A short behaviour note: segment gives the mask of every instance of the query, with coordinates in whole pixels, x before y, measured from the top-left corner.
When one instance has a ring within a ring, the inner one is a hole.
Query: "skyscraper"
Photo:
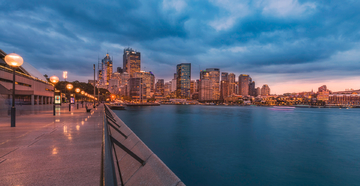
[[[101,64],[99,64],[99,69],[98,73],[99,85],[104,86],[105,84],[105,86],[109,85],[109,81],[111,78],[113,71],[113,63],[108,53],[107,53],[105,57],[101,60]]]
[[[239,95],[246,96],[250,95],[249,94],[249,84],[250,76],[245,74],[241,74],[240,76],[239,74],[239,82],[238,80],[239,88]]]
[[[226,72],[222,72],[221,75],[221,81],[228,81],[228,73]]]
[[[158,79],[158,80],[155,85],[155,94],[160,96],[164,96],[164,79]]]
[[[135,72],[140,72],[141,68],[141,57],[140,52],[138,52],[134,50],[131,48],[126,48],[128,49],[124,49],[123,60],[123,71],[129,73],[131,78],[134,77]]]
[[[151,87],[153,84],[152,80],[153,74],[150,72],[141,71],[139,72],[135,72],[134,74],[134,78],[141,78],[142,80],[142,85],[144,86],[146,98],[151,98]]]
[[[182,63],[177,65],[177,69],[176,78],[177,78],[176,85],[176,96],[179,98],[190,98],[190,90],[191,72],[191,63]]]
[[[258,96],[256,94],[255,81],[250,80],[249,87],[249,95],[252,96]]]
[[[217,68],[208,68],[208,69],[200,71],[200,86],[199,99],[200,101],[215,100],[219,100],[220,98],[220,70]]]
[[[266,84],[264,84],[261,89],[261,96],[266,96],[270,95],[270,89],[268,85]]]
[[[229,95],[234,94],[236,94],[236,81],[235,79],[236,77],[234,73],[230,73],[228,76],[229,84]]]

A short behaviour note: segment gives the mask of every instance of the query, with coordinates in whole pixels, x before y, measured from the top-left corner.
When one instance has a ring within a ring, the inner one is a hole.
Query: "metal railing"
[[[118,185],[117,175],[119,176],[120,182],[122,186],[124,186],[124,182],[121,174],[120,167],[115,146],[117,146],[136,160],[143,166],[147,163],[146,162],[121,143],[112,135],[111,130],[112,129],[126,139],[129,137],[120,130],[121,125],[119,125],[109,109],[108,106],[104,105],[103,133],[102,146],[102,150],[101,173],[101,177],[100,184],[101,186],[108,185]],[[115,171],[115,163],[116,161],[117,171]],[[115,156],[115,161],[113,160]]]

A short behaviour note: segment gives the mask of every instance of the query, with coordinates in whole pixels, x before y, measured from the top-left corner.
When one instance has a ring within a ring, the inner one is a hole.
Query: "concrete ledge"
[[[130,186],[146,185],[163,186],[172,186],[185,185],[156,155],[152,152],[120,118],[116,116],[116,114],[109,109],[114,118],[120,126],[119,130],[129,137],[125,138],[123,135],[118,134],[116,130],[111,128],[110,130],[113,137],[147,163],[144,166],[123,150],[115,145],[116,152],[118,161],[120,167],[121,175],[123,179],[125,185]],[[115,168],[117,172],[116,158],[114,158]],[[120,186],[120,181],[118,183]],[[119,175],[118,178],[119,181]]]

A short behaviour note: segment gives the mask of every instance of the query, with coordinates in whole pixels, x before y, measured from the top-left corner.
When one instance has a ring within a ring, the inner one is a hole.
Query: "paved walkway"
[[[0,117],[0,185],[99,185],[100,179],[101,153],[103,107],[101,106],[90,113],[86,113],[85,108],[78,108],[74,107],[73,111],[69,113],[68,106],[63,105],[55,117],[51,111],[33,115],[25,115],[17,117],[15,129],[10,127],[10,117]]]

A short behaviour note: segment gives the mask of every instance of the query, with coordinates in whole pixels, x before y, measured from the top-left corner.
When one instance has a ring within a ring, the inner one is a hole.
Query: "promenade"
[[[52,110],[42,111],[40,114],[16,116],[16,127],[10,128],[10,117],[0,117],[0,185],[99,185],[100,181],[101,153],[103,110],[103,106],[93,109],[91,113],[86,113],[85,108],[76,109],[76,104],[70,113],[67,103],[57,110],[57,115],[53,117]]]

